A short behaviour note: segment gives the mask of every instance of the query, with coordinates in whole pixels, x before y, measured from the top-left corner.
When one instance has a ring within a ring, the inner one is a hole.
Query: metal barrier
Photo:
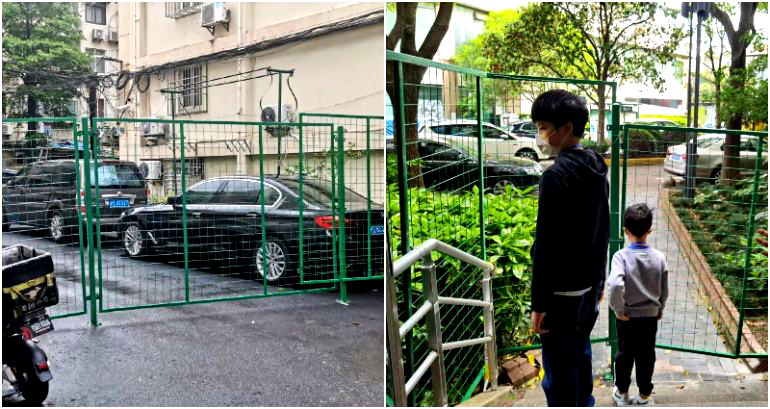
[[[82,136],[76,118],[3,118],[3,190],[2,194],[3,246],[23,244],[52,253],[60,299],[59,304],[49,309],[53,319],[85,314],[90,292],[86,288],[86,260],[84,256],[86,243],[82,232],[84,216],[80,210],[83,202],[82,191],[85,161],[80,157],[83,153]]]
[[[431,239],[412,250],[394,263],[392,273],[387,276],[387,294],[386,315],[389,352],[389,364],[392,369],[395,394],[394,393],[395,406],[407,406],[407,397],[415,388],[425,374],[430,369],[433,395],[435,406],[448,406],[446,373],[444,359],[444,351],[480,344],[485,345],[485,371],[493,389],[497,387],[497,359],[494,320],[494,307],[492,297],[491,283],[494,272],[493,265],[435,239]],[[435,251],[479,268],[483,273],[481,284],[483,291],[483,300],[439,296],[440,290],[437,285],[436,269],[431,255]],[[448,342],[443,341],[440,305],[463,305],[483,308],[484,330],[484,337]],[[423,304],[399,327],[396,297],[397,292],[394,279],[420,261],[422,261],[421,273],[422,277]],[[401,338],[413,331],[415,327],[424,317],[430,351],[426,358],[419,364],[417,369],[409,378],[405,379],[401,354]]]
[[[72,163],[72,182],[62,188],[71,192],[63,202],[68,207],[49,207],[38,223],[28,222],[30,210],[6,211],[9,195],[3,194],[3,216],[11,218],[11,232],[4,232],[4,243],[18,241],[19,223],[46,226],[54,219],[64,237],[79,238],[80,315],[86,312],[86,299],[92,325],[98,325],[98,313],[158,307],[332,291],[339,290],[339,301],[347,303],[347,282],[382,278],[382,262],[375,261],[384,248],[382,203],[372,199],[375,190],[359,171],[347,176],[344,168],[361,169],[368,166],[368,177],[384,172],[367,148],[373,145],[368,129],[360,137],[371,142],[350,156],[344,128],[331,123],[281,123],[218,121],[163,120],[150,118],[83,118],[79,132],[76,118],[22,118],[3,121],[9,123],[44,122],[50,135],[50,123],[66,122],[76,133],[70,136],[65,163]],[[36,208],[53,202],[30,196],[25,204]],[[65,249],[59,244],[43,243],[54,256]],[[46,167],[55,156],[40,157],[35,145],[35,159]],[[64,269],[57,272],[64,280],[75,282]],[[53,153],[51,141],[43,140],[40,144]],[[48,171],[47,178],[64,178]],[[366,197],[349,186],[365,190]],[[4,155],[11,151],[6,140]],[[64,301],[58,308],[72,304]]]

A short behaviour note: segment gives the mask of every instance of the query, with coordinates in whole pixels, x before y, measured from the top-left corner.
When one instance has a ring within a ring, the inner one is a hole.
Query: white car
[[[550,159],[537,147],[536,138],[518,136],[504,130],[490,123],[483,122],[484,158],[502,161],[516,157],[526,158],[536,161]],[[477,120],[452,120],[434,122],[421,126],[418,131],[419,137],[454,145],[467,152],[473,153],[478,152]]]
[[[726,137],[724,134],[700,134],[697,141],[697,157],[695,165],[695,175],[698,179],[716,182],[720,179],[724,153],[724,145]],[[753,174],[756,159],[758,138],[754,136],[741,136],[741,144],[739,150],[738,168],[741,175],[745,177]],[[684,176],[686,172],[686,143],[667,148],[663,168],[666,172],[679,176]],[[767,146],[765,142],[762,148],[762,161],[767,160]]]

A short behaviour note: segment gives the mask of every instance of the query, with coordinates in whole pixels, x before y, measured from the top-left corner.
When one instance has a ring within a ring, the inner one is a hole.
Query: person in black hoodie
[[[563,90],[555,89],[542,94],[533,102],[531,118],[538,130],[538,144],[546,154],[556,154],[555,163],[542,174],[539,187],[539,202],[535,241],[532,248],[533,274],[531,293],[532,325],[535,333],[540,334],[544,375],[542,386],[549,406],[594,406],[590,335],[598,316],[598,305],[603,295],[609,238],[609,216],[607,167],[600,155],[582,147],[580,143],[588,117],[587,105],[575,95]]]

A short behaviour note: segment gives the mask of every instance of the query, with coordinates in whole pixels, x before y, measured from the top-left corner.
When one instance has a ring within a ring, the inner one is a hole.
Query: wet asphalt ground
[[[99,315],[100,325],[92,328],[87,315],[54,320],[55,331],[40,337],[40,346],[48,353],[53,377],[45,406],[384,406],[384,299],[382,288],[349,293],[349,306],[338,303],[336,293],[305,294],[105,313]],[[77,246],[70,245],[59,250],[56,258],[73,268],[62,276],[61,283],[74,300],[58,313],[76,311],[79,304],[78,286]],[[3,246],[20,242],[53,251],[60,246],[39,235],[12,232],[3,234]],[[140,260],[119,259],[108,250],[103,261],[120,260],[127,273],[160,269],[166,273],[178,267],[165,263],[145,263]],[[19,397],[3,399],[3,406],[27,406]],[[211,274],[200,274],[213,282],[219,278]]]

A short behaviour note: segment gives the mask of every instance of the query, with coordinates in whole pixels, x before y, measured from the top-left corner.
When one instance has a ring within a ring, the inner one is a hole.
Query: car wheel
[[[505,193],[507,185],[508,186],[515,187],[515,184],[509,179],[501,179],[496,182],[492,188],[492,192],[497,195]]]
[[[710,179],[709,179],[712,184],[718,184],[721,178],[721,166],[714,169],[711,174]]]
[[[147,254],[149,253],[149,241],[147,240],[146,235],[142,230],[140,225],[136,222],[129,222],[121,234],[124,251],[131,257],[135,257]]]
[[[49,235],[52,240],[57,243],[61,243],[67,240],[70,236],[69,231],[59,210],[55,210],[51,212],[48,221],[48,225]]]
[[[520,149],[514,156],[532,160],[537,162],[539,159],[536,153],[533,151],[529,149]]]
[[[254,261],[259,275],[266,278],[269,283],[275,283],[279,281],[284,282],[288,279],[292,268],[291,260],[285,244],[279,240],[273,239],[268,239],[264,246],[260,245],[256,247],[254,254]]]

